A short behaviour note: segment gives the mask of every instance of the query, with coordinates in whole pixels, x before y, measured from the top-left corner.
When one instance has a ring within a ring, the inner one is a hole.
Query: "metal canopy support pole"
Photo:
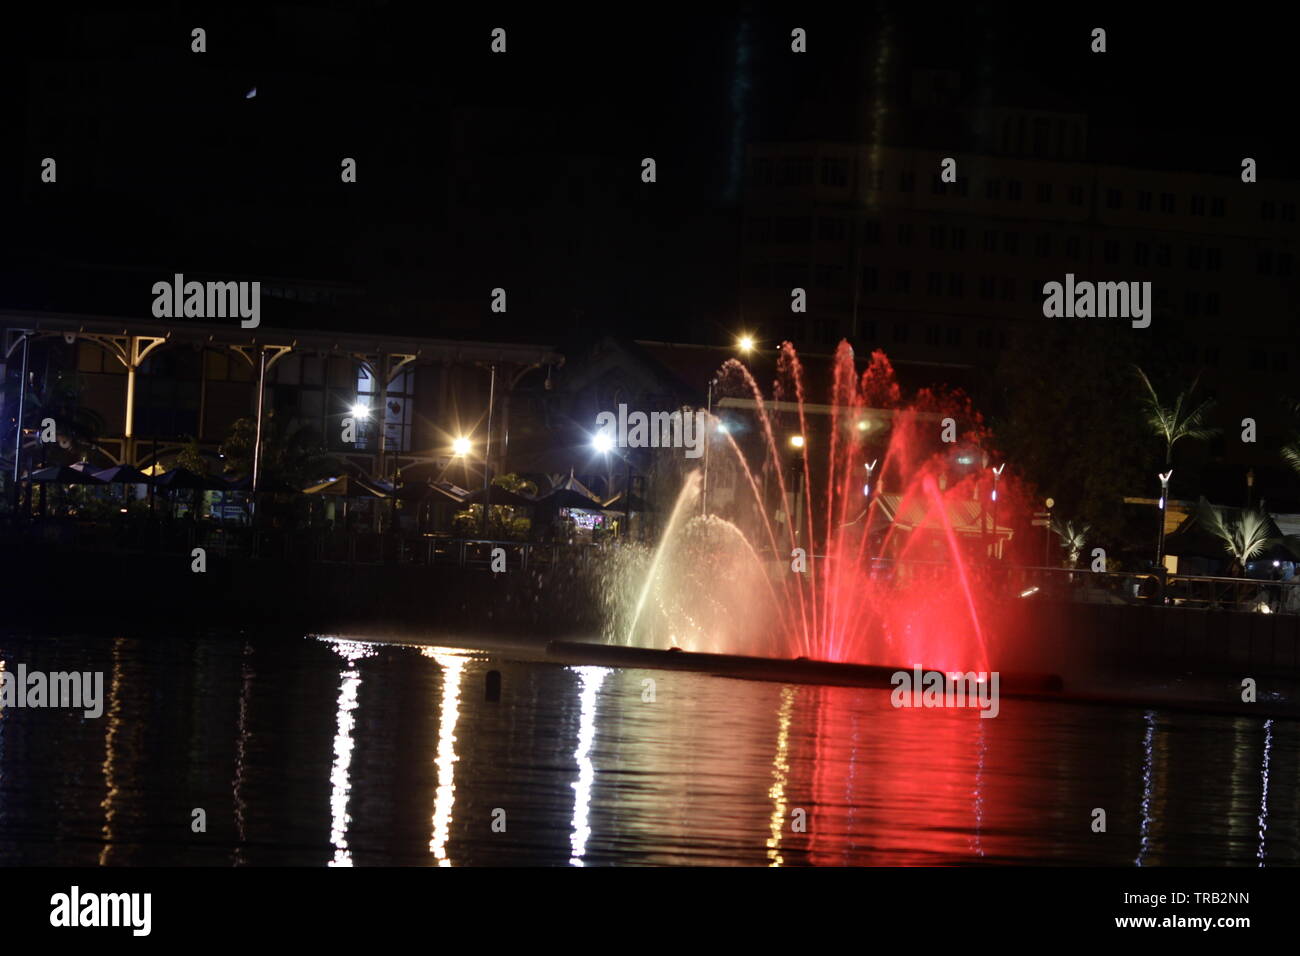
[[[255,442],[252,466],[252,479],[250,492],[253,502],[253,510],[256,511],[256,496],[259,485],[261,449],[263,426],[263,416],[266,364],[266,353],[263,347],[259,352],[259,367],[255,438]]]
[[[488,402],[487,425],[484,454],[484,471],[483,482],[484,500],[482,504],[482,512],[481,535],[485,540],[488,536],[488,518],[490,493],[489,486],[490,462],[496,374],[496,366],[494,362],[491,366]]]
[[[23,424],[25,413],[25,396],[27,383],[30,334],[24,332],[23,341],[23,353],[19,386],[13,471],[13,514],[17,514],[20,502],[19,487],[21,450],[22,446]]]

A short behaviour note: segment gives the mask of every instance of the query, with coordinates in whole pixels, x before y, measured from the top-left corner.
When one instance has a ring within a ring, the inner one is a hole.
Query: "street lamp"
[[[453,454],[457,457],[464,457],[468,455],[472,446],[470,441],[467,437],[461,436],[454,439],[452,445]]]
[[[869,497],[870,493],[872,476],[875,468],[879,460],[878,458],[870,463],[866,463],[864,466],[866,473],[866,482],[863,489],[864,497]]]
[[[997,522],[998,498],[998,483],[1007,462],[1003,462],[1002,464],[992,469],[993,479],[993,487],[991,493],[991,499],[992,527],[994,538],[994,555],[998,556],[998,548],[1000,541]]]
[[[790,436],[789,443],[793,448],[802,449],[805,444],[804,436],[800,434],[795,434]]]
[[[743,334],[738,337],[736,344],[740,351],[747,354],[753,351],[755,347],[755,340],[751,335]]]
[[[1168,484],[1173,472],[1172,467],[1166,473],[1157,473],[1161,483],[1161,494],[1158,507],[1160,520],[1157,551],[1156,556],[1156,572],[1161,572],[1164,566],[1163,555],[1163,549],[1165,533]]]

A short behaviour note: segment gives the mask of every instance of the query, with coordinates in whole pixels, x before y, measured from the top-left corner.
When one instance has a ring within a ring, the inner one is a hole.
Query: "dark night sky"
[[[889,48],[887,97],[905,107],[909,68],[959,69],[966,97],[1017,106],[1057,106],[1089,113],[1092,160],[1168,168],[1229,172],[1251,154],[1266,172],[1294,175],[1288,96],[1292,70],[1289,34],[1248,16],[1174,16],[1124,3],[1064,11],[1039,5],[874,3],[850,11],[840,4],[718,4],[473,10],[391,4],[256,5],[175,6],[164,10],[111,2],[13,14],[2,37],[8,137],[3,159],[6,274],[11,288],[41,269],[59,277],[75,265],[252,272],[352,280],[397,301],[420,285],[440,284],[453,301],[466,266],[440,249],[452,230],[450,215],[502,217],[567,188],[569,155],[589,156],[635,177],[641,155],[655,155],[661,174],[651,207],[608,209],[606,258],[575,262],[575,271],[601,276],[571,305],[544,296],[526,318],[538,330],[619,307],[640,337],[672,337],[695,326],[666,317],[711,283],[723,301],[734,266],[707,261],[733,229],[739,155],[746,141],[861,138],[880,46]],[[494,132],[457,147],[453,116],[496,116]],[[58,193],[20,186],[46,154],[60,161]],[[338,160],[356,156],[362,177],[355,188],[339,189]],[[490,55],[487,34],[497,24],[509,29],[509,55]],[[809,55],[789,54],[789,29],[797,24],[809,30]],[[1110,51],[1102,57],[1088,53],[1089,31],[1108,27]],[[907,143],[906,109],[892,112],[886,136]],[[549,214],[558,225],[591,212],[567,206],[569,194]],[[189,30],[207,28],[209,53],[189,53]]]

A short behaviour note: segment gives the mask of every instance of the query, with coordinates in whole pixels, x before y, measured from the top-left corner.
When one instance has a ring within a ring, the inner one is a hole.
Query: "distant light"
[[[955,460],[960,464],[967,465],[973,463],[973,457],[966,455],[960,456]]]
[[[755,341],[751,335],[741,335],[737,341],[737,346],[742,352],[749,353],[755,348]]]
[[[603,431],[596,433],[592,439],[592,445],[595,450],[602,454],[607,454],[612,450],[614,443],[612,437],[607,433]]]
[[[789,442],[791,446],[797,448],[803,448],[805,443],[804,436],[797,434],[790,436]]]
[[[363,403],[357,403],[352,408],[352,413],[355,418],[368,418],[370,414],[370,410],[369,406]]]
[[[717,424],[717,432],[728,433],[729,429],[725,422],[719,421]]]
[[[870,483],[864,484],[863,491],[864,496],[869,496],[870,490]]]
[[[1273,560],[1273,565],[1276,569],[1276,567],[1280,567],[1280,560]]]
[[[466,437],[462,436],[454,439],[452,446],[453,451],[456,456],[466,456],[470,451],[472,446],[470,440]]]
[[[255,98],[257,94],[257,88],[253,86],[245,95],[245,99]]]
[[[866,431],[869,427],[869,423],[864,419],[857,421],[857,426],[858,430],[862,431]]]
[[[997,501],[997,492],[996,488],[994,488],[991,497],[992,501]]]
[[[1039,591],[1039,587],[1035,586],[1025,590],[1020,593],[1019,597],[1024,598],[1031,596]]]

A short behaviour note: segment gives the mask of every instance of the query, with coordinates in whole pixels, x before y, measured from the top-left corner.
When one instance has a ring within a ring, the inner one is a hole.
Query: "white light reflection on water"
[[[589,666],[568,668],[578,674],[581,682],[580,707],[580,722],[577,747],[575,754],[579,770],[578,779],[571,785],[575,791],[575,802],[572,823],[570,865],[584,866],[583,858],[591,831],[588,821],[589,809],[594,778],[594,767],[589,755],[595,734],[596,724],[597,696],[601,685],[610,672],[608,668]]]
[[[421,649],[421,654],[434,660],[442,669],[442,693],[439,711],[439,722],[436,764],[437,770],[437,784],[432,822],[433,831],[428,848],[441,867],[453,865],[447,849],[453,813],[455,787],[454,776],[457,759],[455,729],[458,721],[462,674],[467,661],[460,650],[449,648],[426,647]]]
[[[1138,856],[1135,862],[1137,866],[1142,866],[1150,846],[1151,808],[1153,789],[1154,761],[1154,747],[1156,716],[1154,711],[1149,710],[1144,713],[1146,728],[1143,747],[1143,760],[1140,847]]]
[[[768,860],[771,867],[780,867],[784,861],[780,852],[781,840],[784,828],[787,805],[786,792],[790,771],[788,750],[790,729],[794,702],[798,691],[788,684],[781,687],[781,703],[779,712],[777,741],[773,759],[773,782],[767,794],[774,804],[770,821],[770,834],[766,842]]]
[[[331,842],[335,849],[334,859],[327,866],[334,867],[352,867],[352,858],[347,839],[347,832],[352,819],[347,809],[350,795],[350,767],[354,745],[353,736],[355,721],[353,714],[358,705],[358,693],[361,682],[360,671],[354,665],[360,659],[373,656],[377,652],[368,645],[352,642],[332,642],[332,649],[348,663],[340,672],[340,687],[336,710],[336,733],[334,741],[334,761],[330,775],[331,789]]]
[[[1268,827],[1268,800],[1270,764],[1273,739],[1273,722],[1271,718],[1264,721],[1265,738],[1263,751],[1261,776],[1262,780],[1261,805],[1258,821],[1259,825],[1259,845],[1257,854],[1261,868],[1265,864],[1265,851],[1266,835]]]

